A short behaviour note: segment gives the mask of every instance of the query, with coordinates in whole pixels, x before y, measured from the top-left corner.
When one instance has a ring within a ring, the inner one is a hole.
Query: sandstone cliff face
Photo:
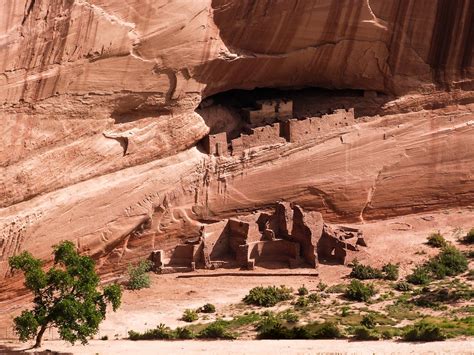
[[[7,257],[25,248],[48,259],[51,245],[65,238],[76,241],[82,250],[96,256],[104,267],[123,264],[156,248],[171,247],[181,236],[198,234],[201,223],[266,207],[284,199],[318,211],[334,221],[358,221],[474,203],[474,151],[473,80],[474,2],[467,0],[407,1],[385,0],[239,0],[2,0],[0,6],[0,272],[5,275]],[[360,114],[359,123],[340,132],[329,132],[318,141],[300,145],[278,144],[257,149],[235,159],[217,159],[201,152],[196,145],[213,127],[195,111],[202,99],[227,90],[262,87],[299,88],[307,86],[326,88],[371,90],[386,94],[382,99],[319,98],[326,106],[351,105],[360,113],[368,106],[378,107],[372,114]]]

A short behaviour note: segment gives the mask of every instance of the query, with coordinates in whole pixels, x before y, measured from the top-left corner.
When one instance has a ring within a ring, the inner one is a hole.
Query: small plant
[[[328,285],[320,281],[317,286],[318,291],[322,292],[325,291],[328,286]]]
[[[354,329],[354,337],[356,340],[367,341],[375,340],[379,340],[379,335],[372,329],[370,329],[364,326],[359,326]]]
[[[187,328],[177,327],[174,332],[175,338],[178,339],[184,340],[193,339],[195,336],[193,332],[189,329]]]
[[[351,314],[350,309],[350,307],[348,306],[343,306],[341,309],[341,315],[342,317],[346,317],[350,315]]]
[[[395,335],[393,331],[388,329],[384,330],[383,330],[381,334],[382,339],[387,340],[394,338]]]
[[[466,235],[463,239],[462,237],[462,242],[466,244],[474,244],[474,228],[472,228]]]
[[[190,309],[186,309],[183,314],[181,318],[181,320],[185,321],[186,322],[192,322],[196,321],[199,317],[198,318],[198,313],[195,311]]]
[[[311,303],[316,304],[314,303],[319,303],[321,300],[321,296],[316,293],[313,293],[308,296],[308,301]]]
[[[283,315],[281,315],[284,320],[289,323],[297,323],[299,320],[299,316],[295,313],[289,310],[286,311],[281,314]]]
[[[400,281],[393,286],[395,290],[402,292],[407,292],[412,290],[413,288],[411,284],[405,281]]]
[[[347,286],[344,284],[336,284],[327,288],[326,291],[328,293],[344,293],[346,290]]]
[[[396,281],[399,277],[399,266],[394,264],[388,263],[390,264],[387,264],[382,267],[382,271],[384,274],[383,278],[386,280]]]
[[[227,330],[224,323],[223,322],[218,320],[212,323],[211,323],[198,334],[198,337],[204,339],[226,339],[231,340],[236,338],[236,336]]]
[[[100,340],[105,341],[107,341],[109,339],[107,335],[105,335],[101,337]]]
[[[303,296],[301,296],[296,300],[295,305],[297,307],[303,308],[308,306],[309,302],[307,298]]]
[[[367,302],[370,298],[376,294],[375,287],[371,284],[365,284],[358,280],[352,280],[346,290],[345,295],[348,299],[356,301],[362,301]]]
[[[447,246],[448,244],[445,238],[438,232],[430,235],[427,239],[427,244],[432,247],[439,248],[443,248]]]
[[[203,306],[199,308],[198,312],[203,313],[215,313],[216,309],[214,305],[209,303],[208,303]]]
[[[147,260],[142,260],[135,266],[129,265],[128,270],[128,277],[127,288],[131,290],[137,290],[145,288],[149,288],[151,282],[148,273],[151,269],[152,265],[151,261]]]
[[[159,324],[155,329],[151,329],[147,330],[143,333],[140,333],[132,330],[128,332],[129,339],[134,341],[141,340],[158,340],[173,339],[174,335],[172,330],[164,324]]]
[[[278,303],[293,298],[292,294],[293,290],[285,286],[276,287],[276,286],[263,287],[259,286],[254,288],[250,290],[249,294],[245,296],[243,300],[246,304],[250,304],[258,306],[269,307],[275,306]]]
[[[353,278],[361,280],[374,279],[379,279],[383,278],[383,274],[382,271],[367,265],[360,264],[358,261],[354,261],[352,266],[352,270],[349,276]]]
[[[416,285],[425,285],[429,284],[432,280],[429,269],[424,266],[419,266],[413,270],[412,274],[408,275],[406,279],[409,283]]]
[[[376,325],[375,317],[374,315],[369,313],[363,316],[361,323],[362,326],[369,329],[374,329]]]
[[[448,247],[444,248],[441,253],[432,259],[427,263],[427,266],[435,277],[439,279],[443,278],[447,276],[455,276],[460,274],[464,272],[468,269],[468,263],[466,257],[458,250],[454,247]]]
[[[406,341],[441,341],[446,339],[445,335],[440,327],[434,324],[425,321],[417,322],[414,326],[408,328],[403,335],[403,339]]]
[[[303,285],[299,288],[298,289],[298,295],[300,296],[304,296],[308,294],[309,292],[307,288],[306,289],[305,285]]]

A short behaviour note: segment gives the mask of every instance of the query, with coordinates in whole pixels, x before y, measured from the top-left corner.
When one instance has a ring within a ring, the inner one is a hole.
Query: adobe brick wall
[[[294,143],[303,142],[318,137],[331,130],[350,126],[356,123],[353,109],[346,110],[342,109],[343,110],[336,110],[331,114],[327,114],[320,117],[314,117],[301,120],[293,119],[286,122],[282,123],[282,134],[286,139],[288,141]]]
[[[243,134],[238,138],[234,139],[231,143],[232,149],[232,155],[237,155],[248,149],[260,146],[282,143],[286,143],[286,139],[280,136],[280,123],[275,123],[272,125],[270,125],[259,127],[252,129],[252,133],[248,135]]]

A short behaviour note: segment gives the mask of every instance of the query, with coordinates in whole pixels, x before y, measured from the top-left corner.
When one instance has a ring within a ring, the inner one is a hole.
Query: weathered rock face
[[[25,248],[48,259],[51,245],[63,239],[75,240],[82,250],[96,256],[104,270],[148,254],[150,250],[171,248],[183,236],[197,235],[208,219],[224,218],[274,205],[277,200],[293,201],[310,210],[319,211],[332,221],[360,221],[450,206],[469,205],[474,202],[474,152],[473,77],[474,1],[465,0],[407,1],[385,0],[240,0],[6,0],[0,2],[0,260],[0,273],[5,275],[7,257]],[[233,124],[231,130],[240,128],[234,113],[215,119],[194,112],[203,98],[228,90],[262,87],[299,88],[309,86],[333,89],[355,89],[385,93],[377,98],[340,94],[295,96],[295,112],[309,117],[322,109],[355,108],[357,124],[323,133],[314,141],[290,144],[280,142],[247,151],[242,156],[216,159],[202,152],[196,144],[218,125]]]

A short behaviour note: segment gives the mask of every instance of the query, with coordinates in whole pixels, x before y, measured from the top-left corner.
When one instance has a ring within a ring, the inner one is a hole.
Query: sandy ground
[[[309,340],[303,341],[287,340],[271,341],[267,340],[255,341],[145,341],[135,342],[120,340],[116,341],[92,341],[88,346],[77,346],[73,347],[60,341],[53,341],[45,342],[43,349],[52,349],[63,353],[84,354],[171,354],[175,353],[184,354],[275,354],[371,354],[455,354],[460,355],[474,354],[474,341],[451,341],[428,343],[400,343],[387,341],[369,342],[352,342],[344,340]],[[16,347],[17,351],[26,347]],[[0,352],[2,351],[0,344]]]
[[[120,309],[115,313],[109,313],[106,320],[102,323],[97,339],[107,334],[109,341],[94,341],[87,347],[77,346],[73,348],[56,341],[46,343],[46,348],[57,350],[81,353],[112,353],[116,354],[149,353],[168,353],[174,351],[189,353],[201,352],[226,354],[249,353],[296,353],[301,354],[322,352],[363,354],[368,353],[404,354],[409,353],[431,353],[474,354],[471,342],[464,341],[444,342],[440,344],[413,344],[386,342],[359,343],[343,341],[257,341],[251,342],[241,341],[225,342],[221,341],[209,342],[196,341],[186,342],[134,342],[112,339],[121,339],[127,336],[129,330],[142,331],[156,327],[160,322],[172,327],[187,325],[179,319],[186,308],[196,308],[210,302],[217,306],[217,316],[232,316],[235,304],[239,303],[252,287],[263,285],[285,285],[297,288],[304,284],[310,291],[316,290],[317,284],[321,281],[330,285],[346,281],[351,268],[340,265],[320,265],[318,269],[270,269],[258,268],[254,274],[270,273],[274,276],[247,276],[249,271],[229,270],[206,271],[202,270],[189,274],[152,275],[152,288],[138,291],[125,291]],[[364,231],[369,247],[360,253],[360,261],[376,266],[389,262],[401,264],[401,277],[416,265],[438,251],[425,245],[426,237],[431,233],[440,230],[448,240],[454,241],[461,235],[474,226],[474,209],[467,209],[417,215],[356,225]],[[14,334],[11,330],[11,319],[21,308],[16,300],[8,304],[0,304],[0,339],[13,339]],[[48,331],[44,338],[58,340],[57,334]],[[229,272],[235,275],[219,276],[215,275]]]

